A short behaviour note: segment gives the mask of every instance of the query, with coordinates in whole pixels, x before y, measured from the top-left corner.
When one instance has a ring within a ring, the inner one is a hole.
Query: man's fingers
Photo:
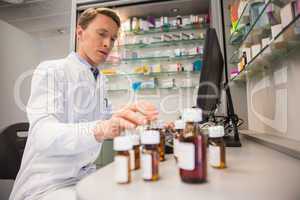
[[[118,120],[118,126],[121,130],[119,131],[123,131],[125,129],[132,129],[136,127],[137,126],[133,123],[121,117],[117,117],[114,119]]]
[[[115,115],[118,117],[120,117],[129,121],[135,124],[136,125],[143,125],[147,123],[147,118],[145,116],[138,114],[138,113],[128,109],[124,111]]]
[[[158,115],[158,112],[156,108],[153,104],[146,101],[140,101],[136,103],[131,106],[130,109],[136,112],[139,112],[144,115],[147,116],[152,115],[150,116],[157,115]]]

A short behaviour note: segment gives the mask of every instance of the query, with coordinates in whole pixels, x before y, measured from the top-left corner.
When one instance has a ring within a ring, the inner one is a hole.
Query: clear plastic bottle
[[[132,148],[132,144],[131,139],[127,136],[122,136],[114,138],[113,148],[116,153],[114,158],[115,172],[115,181],[120,184],[126,184],[131,182],[131,173],[130,160],[130,156],[129,152]]]
[[[142,176],[145,181],[157,181],[159,178],[159,164],[160,160],[159,155],[159,148],[160,136],[158,131],[152,130],[145,130],[145,131],[141,133],[141,144],[143,145],[141,157],[142,169]]]
[[[186,109],[183,113],[183,119],[185,122],[185,128],[182,135],[179,138],[179,147],[178,154],[179,162],[178,162],[181,180],[184,182],[193,183],[198,183],[205,182],[207,177],[207,155],[206,157],[207,140],[200,130],[199,124],[198,123],[202,121],[202,113],[201,109],[195,109]]]
[[[139,135],[134,134],[134,135],[129,136],[131,137],[133,147],[132,150],[129,151],[130,155],[131,163],[131,170],[136,170],[140,168],[140,139]]]
[[[185,124],[183,120],[177,120],[174,122],[175,130],[173,144],[173,149],[174,157],[177,163],[178,159],[178,150],[179,138],[183,133],[185,126]]]
[[[226,158],[225,143],[223,139],[224,133],[224,127],[222,126],[215,126],[213,127],[209,127],[208,131],[209,133],[209,148],[208,153],[209,151],[208,159],[209,157],[209,163],[212,167],[222,169],[226,168]]]

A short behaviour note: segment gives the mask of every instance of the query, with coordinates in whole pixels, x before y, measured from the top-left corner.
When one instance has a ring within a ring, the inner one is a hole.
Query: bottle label
[[[220,147],[216,146],[214,146],[210,145],[209,148],[209,161],[211,166],[219,167],[221,164],[221,152]]]
[[[178,145],[177,149],[178,157],[178,164],[179,168],[186,170],[194,170],[195,166],[195,148],[194,144],[190,143],[183,142],[179,142]]]
[[[124,183],[128,182],[128,175],[129,177],[128,170],[128,157],[126,156],[115,156],[115,161],[114,159],[115,165],[115,181],[118,183]]]
[[[152,158],[151,154],[142,154],[141,160],[142,162],[142,168],[143,172],[142,173],[142,177],[145,179],[152,179]]]
[[[134,150],[130,150],[129,152],[130,156],[130,166],[131,170],[135,169],[135,154]]]
[[[174,139],[173,144],[173,150],[174,156],[179,156],[177,155],[178,153],[177,154],[178,149],[177,151],[178,147],[179,140],[178,139]]]

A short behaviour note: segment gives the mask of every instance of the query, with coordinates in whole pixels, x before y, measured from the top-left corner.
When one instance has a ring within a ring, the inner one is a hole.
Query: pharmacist
[[[32,80],[31,93],[27,107],[27,113],[30,124],[29,134],[20,169],[9,200],[76,200],[74,185],[82,178],[96,169],[93,163],[96,159],[101,149],[101,143],[106,139],[111,139],[119,135],[122,130],[144,124],[149,120],[157,119],[158,112],[153,105],[145,101],[126,106],[120,111],[114,114],[111,113],[111,106],[106,96],[105,85],[105,77],[99,73],[100,65],[104,62],[112,48],[117,37],[120,26],[120,18],[110,9],[96,9],[92,8],[85,11],[80,15],[76,31],[77,37],[77,53],[73,52],[64,59],[47,61],[41,63],[34,72]]]

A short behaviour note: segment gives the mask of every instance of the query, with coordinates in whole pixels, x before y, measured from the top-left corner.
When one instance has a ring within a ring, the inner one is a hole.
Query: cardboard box
[[[282,28],[282,24],[278,24],[278,25],[271,26],[272,39],[273,39],[281,32]],[[278,38],[277,38],[276,42],[282,42],[284,38],[281,36]]]
[[[262,42],[262,48],[266,47],[270,42],[270,38],[263,38],[261,42]]]
[[[256,44],[251,46],[251,51],[252,57],[255,57],[261,50],[261,44]]]
[[[289,3],[281,9],[280,13],[281,19],[281,23],[283,28],[287,26],[293,19],[294,18],[294,14],[293,10],[292,3]]]
[[[265,48],[268,44],[269,46],[270,40],[271,42],[270,38],[263,38],[261,42],[262,44],[262,48]],[[268,48],[264,50],[264,54],[266,54],[271,53],[271,49],[269,48]]]

